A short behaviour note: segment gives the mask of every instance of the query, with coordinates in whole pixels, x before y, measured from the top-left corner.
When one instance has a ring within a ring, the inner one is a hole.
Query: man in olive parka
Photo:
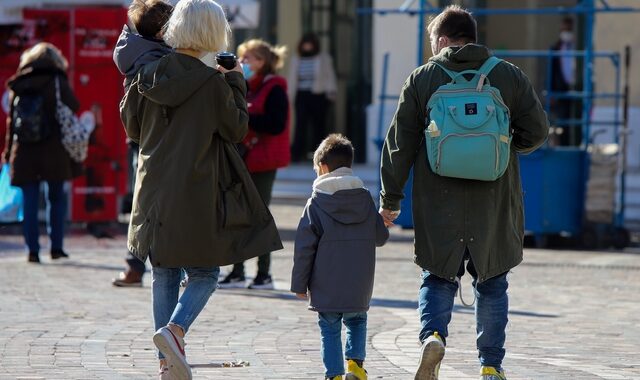
[[[412,207],[415,232],[415,261],[423,270],[419,299],[419,310],[422,328],[419,337],[423,344],[421,360],[415,379],[437,379],[439,366],[442,359],[457,285],[455,278],[464,275],[464,260],[469,259],[467,270],[472,275],[477,297],[477,344],[481,366],[481,380],[506,380],[501,364],[505,354],[504,345],[508,309],[506,273],[522,261],[523,250],[524,220],[522,191],[517,153],[530,153],[544,142],[548,132],[547,117],[526,75],[517,67],[507,62],[500,62],[488,75],[489,84],[498,89],[510,112],[512,139],[509,165],[504,175],[495,181],[488,182],[438,176],[430,168],[424,144],[424,131],[431,120],[426,106],[430,97],[440,86],[449,82],[450,78],[438,64],[456,72],[471,69],[476,70],[492,55],[486,47],[476,44],[477,32],[476,22],[469,12],[457,6],[450,6],[432,20],[428,27],[434,56],[409,76],[402,89],[397,110],[386,137],[381,158],[381,214],[388,225],[399,215],[404,186],[413,166],[413,190]]]

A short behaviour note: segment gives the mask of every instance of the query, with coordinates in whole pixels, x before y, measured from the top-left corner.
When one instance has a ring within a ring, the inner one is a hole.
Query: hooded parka
[[[149,255],[153,266],[170,268],[181,267],[206,267],[236,263],[283,247],[272,217],[257,191],[233,144],[241,141],[247,131],[248,116],[245,98],[246,84],[241,74],[236,72],[222,73],[207,66],[197,58],[178,53],[170,53],[157,61],[146,65],[133,81],[121,105],[121,116],[129,138],[140,145],[140,150],[132,213],[128,236],[128,249],[143,261]]]
[[[518,154],[532,152],[544,142],[548,133],[547,117],[526,75],[517,67],[507,62],[500,62],[487,77],[491,85],[499,89],[502,97],[510,112],[513,137],[509,165],[504,175],[495,181],[489,182],[443,177],[434,173],[429,166],[424,141],[424,131],[430,121],[426,106],[429,99],[438,87],[449,82],[450,78],[436,63],[457,72],[469,69],[478,69],[491,54],[485,46],[469,44],[460,47],[447,47],[412,73],[403,86],[397,110],[386,137],[381,157],[381,207],[391,210],[399,210],[404,186],[413,166],[412,208],[415,233],[415,264],[441,278],[454,281],[467,248],[481,282],[508,271],[522,261],[524,226],[523,199]]]

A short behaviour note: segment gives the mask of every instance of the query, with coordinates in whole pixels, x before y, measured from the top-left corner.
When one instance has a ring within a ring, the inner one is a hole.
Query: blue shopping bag
[[[11,186],[10,181],[10,168],[9,164],[4,164],[0,173],[0,223],[4,223],[21,222],[23,219],[23,196],[21,188]]]

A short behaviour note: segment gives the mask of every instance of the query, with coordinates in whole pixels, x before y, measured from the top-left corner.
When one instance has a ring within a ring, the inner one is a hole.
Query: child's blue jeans
[[[481,365],[500,368],[505,354],[504,346],[506,335],[505,331],[508,320],[507,272],[477,284],[477,274],[470,259],[467,266],[467,271],[472,275],[477,299],[475,307],[477,338],[477,347]],[[436,331],[445,339],[448,335],[448,325],[451,319],[454,297],[458,288],[458,284],[438,277],[425,270],[422,274],[422,283],[419,294],[419,305],[418,309],[422,327],[419,338],[421,343]],[[464,261],[458,273],[460,277],[464,274]]]
[[[352,359],[364,361],[366,354],[367,324],[367,312],[349,313],[332,313],[318,312],[318,323],[321,333],[321,354],[326,371],[325,376],[332,377],[345,374],[344,365],[344,359]],[[344,356],[343,356],[341,335],[342,323],[346,326],[346,339]]]

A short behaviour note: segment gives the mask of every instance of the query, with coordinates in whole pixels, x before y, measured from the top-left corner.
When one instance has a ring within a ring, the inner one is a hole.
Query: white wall
[[[405,80],[408,76],[417,66],[417,56],[418,16],[411,16],[404,14],[391,14],[383,16],[373,15],[373,50],[372,54],[373,64],[373,97],[372,102],[367,111],[367,137],[368,141],[367,152],[367,164],[377,164],[379,159],[379,150],[372,140],[377,138],[378,128],[379,99],[382,83],[382,75],[383,57],[385,53],[390,53],[386,89],[387,95],[398,95]],[[385,107],[383,135],[385,134],[397,105],[397,100],[386,100]],[[397,8],[404,4],[404,0],[376,0],[373,6],[377,8]]]

